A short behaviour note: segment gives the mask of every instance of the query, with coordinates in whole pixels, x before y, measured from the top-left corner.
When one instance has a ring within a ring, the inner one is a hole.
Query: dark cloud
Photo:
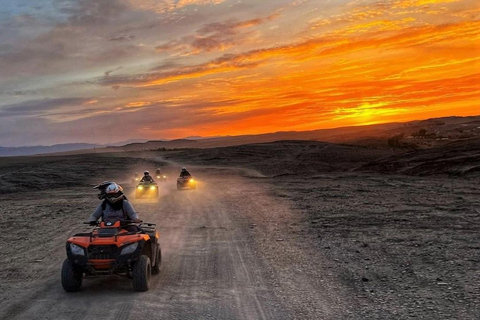
[[[15,90],[11,91],[7,91],[5,92],[0,91],[0,95],[15,96],[15,97],[31,95],[36,95],[40,93],[40,91],[38,90]]]
[[[105,71],[104,74],[106,77],[110,76],[111,73],[122,69],[122,66],[120,66],[111,70]]]
[[[170,59],[171,60],[166,60],[164,61],[160,64],[152,68],[151,71],[164,71],[177,69],[181,67],[183,67],[185,66],[179,63],[174,60]]]
[[[60,12],[61,12],[69,16],[68,22],[65,24],[72,26],[84,26],[88,27],[102,25],[106,24],[110,20],[116,19],[129,8],[122,2],[117,0],[104,0],[100,1],[94,0],[79,0],[74,2],[63,2],[64,6],[60,8]]]
[[[9,78],[29,77],[37,75],[59,74],[76,70],[84,71],[89,68],[94,68],[102,64],[143,54],[147,51],[142,47],[125,40],[133,40],[136,35],[126,32],[118,32],[126,25],[134,23],[138,18],[137,14],[121,0],[85,0],[73,1],[57,1],[58,17],[47,22],[45,17],[37,18],[28,16],[24,19],[12,18],[3,29],[4,23],[0,22],[0,68],[4,77]],[[111,44],[105,45],[108,39]]]
[[[197,30],[195,34],[186,36],[179,40],[174,40],[163,44],[156,47],[158,52],[179,51],[186,55],[191,54],[196,54],[206,52],[211,52],[217,50],[225,50],[230,47],[244,43],[252,33],[251,28],[267,22],[271,21],[277,17],[277,15],[272,15],[265,18],[259,18],[241,21],[231,20],[206,24]]]
[[[252,19],[238,22],[230,20],[230,21],[211,23],[205,25],[196,32],[200,35],[205,35],[222,33],[233,34],[237,30],[250,27],[256,26],[270,20],[265,19],[261,19],[257,18],[258,19]]]
[[[158,72],[158,67],[154,68],[155,72],[133,75],[123,75],[104,77],[98,81],[101,85],[112,86],[134,86],[153,85],[156,81],[158,85],[171,82],[218,73],[237,70],[254,68],[259,66],[262,62],[258,59],[255,61],[250,61],[247,55],[240,54],[236,55],[232,54],[226,54],[218,58],[202,64],[190,66],[183,66],[167,71],[162,71]]]
[[[136,37],[133,35],[121,35],[113,37],[112,37],[108,40],[111,41],[130,41],[134,39]]]
[[[59,98],[57,99],[48,99],[27,101],[19,103],[1,106],[0,107],[0,117],[8,117],[13,116],[17,117],[26,116],[34,116],[45,115],[53,110],[65,107],[72,107],[80,105],[90,100],[85,98]]]

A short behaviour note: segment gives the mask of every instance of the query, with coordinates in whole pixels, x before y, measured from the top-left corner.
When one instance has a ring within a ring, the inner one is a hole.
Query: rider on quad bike
[[[180,174],[180,178],[187,178],[191,177],[191,174],[187,171],[186,167],[183,167],[181,170]]]
[[[144,174],[144,175],[140,181],[141,182],[146,182],[150,183],[154,182],[153,178],[150,176],[149,171],[145,171]]]
[[[93,188],[100,190],[99,199],[104,201],[96,208],[93,214],[89,218],[90,225],[96,225],[98,219],[102,218],[106,222],[112,222],[129,220],[138,221],[139,217],[130,203],[126,198],[123,192],[123,188],[114,182],[103,182],[103,183]]]
[[[162,182],[163,182],[167,181],[167,177],[164,175],[162,173],[160,168],[157,168],[155,172],[155,176],[157,180],[157,181]]]
[[[194,189],[196,189],[197,185],[196,181],[194,180],[192,176],[184,166],[181,170],[179,178],[177,180],[177,190],[181,190],[185,188]]]
[[[64,291],[73,292],[80,290],[84,276],[107,276],[115,274],[123,274],[132,279],[133,289],[137,291],[145,291],[149,289],[150,277],[160,272],[161,258],[161,251],[158,232],[154,223],[142,223],[124,195],[120,186],[113,182],[107,181],[95,187],[100,190],[99,199],[103,200],[89,219],[89,224],[96,226],[92,231],[75,234],[67,240],[66,247],[67,258],[63,262],[61,273],[61,280]],[[102,222],[97,222],[98,218],[102,218]]]

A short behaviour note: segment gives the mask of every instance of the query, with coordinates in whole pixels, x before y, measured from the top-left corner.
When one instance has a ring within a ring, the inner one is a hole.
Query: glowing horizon
[[[401,0],[277,1],[190,0],[186,1],[162,0],[111,0],[100,3],[93,0],[66,1],[60,9],[53,4],[33,10],[33,2],[22,0],[26,5],[11,6],[0,13],[4,33],[0,33],[0,67],[3,71],[0,81],[0,144],[5,146],[61,143],[79,141],[105,143],[136,138],[150,139],[253,134],[283,131],[299,131],[427,119],[436,117],[480,115],[480,3],[472,0]]]

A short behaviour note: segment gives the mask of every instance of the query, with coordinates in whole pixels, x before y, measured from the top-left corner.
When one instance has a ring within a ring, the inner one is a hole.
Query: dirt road
[[[73,232],[85,227],[79,225],[86,213],[71,216],[43,217],[43,227],[35,226],[40,235],[27,235],[34,248],[25,254],[26,244],[10,239],[1,239],[10,242],[10,274],[21,278],[2,277],[1,319],[262,319],[338,319],[347,314],[348,299],[342,297],[341,291],[328,276],[322,276],[322,265],[310,263],[318,258],[302,251],[296,244],[284,241],[276,226],[275,215],[294,220],[287,206],[267,195],[255,182],[227,171],[214,174],[218,170],[206,169],[199,174],[200,182],[197,191],[176,191],[174,180],[163,184],[160,200],[132,200],[143,220],[158,223],[163,253],[163,267],[159,276],[153,277],[150,291],[143,293],[133,292],[130,280],[123,277],[86,278],[80,293],[64,293],[60,283],[60,267],[65,256],[64,241]],[[42,195],[45,213],[62,206],[57,200],[48,204],[49,193]],[[73,205],[82,212],[89,212],[95,202],[84,200]],[[4,208],[20,202],[16,196],[12,195],[2,201]],[[56,191],[56,200],[63,191]],[[47,232],[58,225],[56,232]],[[30,203],[22,201],[25,209]],[[35,212],[43,212],[40,205]],[[27,260],[25,265],[20,260]]]
[[[174,179],[162,184],[158,201],[132,199],[133,186],[129,182],[134,173],[159,165],[170,178],[176,176],[181,165],[163,161],[156,152],[144,154],[83,156],[41,159],[22,159],[26,164],[9,160],[0,165],[0,211],[0,266],[0,319],[336,319],[478,319],[480,295],[479,250],[480,203],[478,195],[478,179],[455,179],[443,177],[418,177],[328,173],[305,178],[301,176],[266,177],[253,169],[205,166],[189,167],[199,181],[198,190],[177,192]],[[70,294],[63,292],[60,281],[60,268],[65,255],[65,240],[74,233],[91,229],[82,224],[98,203],[89,182],[97,182],[111,178],[123,185],[143,220],[158,223],[163,251],[163,268],[159,276],[154,276],[150,291],[143,293],[133,292],[131,281],[121,276],[85,279],[81,292]],[[54,175],[60,168],[66,175]],[[116,168],[124,168],[122,177]]]

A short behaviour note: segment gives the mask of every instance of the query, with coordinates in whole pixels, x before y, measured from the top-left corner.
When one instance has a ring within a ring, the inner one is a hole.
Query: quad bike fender
[[[120,236],[104,238],[86,237],[73,237],[68,240],[66,246],[67,256],[69,260],[78,265],[83,266],[90,264],[97,266],[103,269],[103,267],[108,268],[122,265],[129,260],[136,260],[147,249],[149,253],[151,249],[151,237],[147,234],[136,234],[134,235]],[[92,259],[89,255],[90,250],[88,249],[92,246],[103,246],[109,246],[114,245],[118,248],[116,256],[112,256],[111,259]],[[129,254],[121,255],[121,249],[137,241],[139,244],[136,250]],[[71,248],[71,244],[76,244],[84,249],[84,255],[73,254]]]

